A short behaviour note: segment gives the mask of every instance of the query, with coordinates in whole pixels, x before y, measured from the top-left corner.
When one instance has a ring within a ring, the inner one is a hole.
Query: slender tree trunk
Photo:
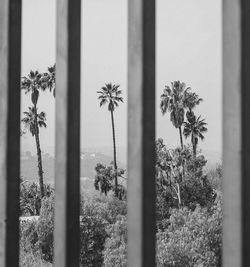
[[[196,156],[196,149],[197,151],[196,141],[193,135],[192,136],[192,140],[191,138],[193,149],[193,154],[195,158]]]
[[[177,183],[177,191],[178,203],[178,207],[181,208],[182,204],[181,196],[180,187],[179,183]]]
[[[181,125],[179,128],[180,141],[181,145],[181,149],[183,149],[183,141],[182,134]]]
[[[112,125],[113,141],[113,149],[114,161],[115,177],[115,196],[118,197],[118,187],[117,172],[117,168],[116,151],[116,145],[115,134],[114,117],[112,109],[111,112],[111,117]]]
[[[196,152],[197,148],[196,147],[196,143],[194,143],[193,148],[193,152],[195,158],[196,156]]]
[[[44,196],[44,188],[43,175],[42,160],[40,144],[39,135],[39,131],[37,119],[37,110],[36,105],[34,105],[35,109],[35,126],[36,130],[35,131],[35,137],[37,150],[38,168],[39,183],[40,185],[41,198],[45,197]]]
[[[176,194],[178,202],[178,208],[181,208],[182,204],[181,195],[180,189],[180,185],[177,181],[176,185],[176,189],[174,185],[173,188]]]

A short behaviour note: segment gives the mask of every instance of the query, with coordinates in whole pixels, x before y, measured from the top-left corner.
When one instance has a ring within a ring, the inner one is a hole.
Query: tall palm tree
[[[185,98],[187,94],[190,89],[189,86],[187,89],[185,83],[183,83],[179,81],[175,81],[171,83],[171,89],[169,86],[165,86],[165,88],[161,97],[160,107],[163,115],[168,111],[170,112],[170,119],[175,128],[179,128],[179,132],[181,147],[183,150],[183,144],[182,131],[181,127],[182,127],[184,121],[185,109]]]
[[[119,90],[120,85],[117,85],[110,83],[106,84],[101,89],[101,91],[97,91],[98,94],[100,94],[98,98],[100,101],[100,107],[106,104],[108,104],[108,111],[110,111],[111,117],[112,126],[113,140],[113,149],[114,159],[115,179],[115,194],[117,198],[118,196],[118,188],[117,169],[116,150],[115,128],[114,121],[114,114],[115,108],[119,106],[118,105],[119,102],[123,102],[123,98],[121,96],[122,92],[123,91]]]
[[[52,65],[54,66],[48,67],[48,72],[44,73],[43,76],[43,80],[46,84],[46,87],[49,88],[50,93],[51,92],[53,92],[53,96],[55,97],[56,89],[56,64]]]
[[[45,128],[47,127],[46,120],[46,116],[44,112],[38,113],[36,107],[32,106],[34,107],[29,107],[29,111],[23,112],[24,116],[21,121],[24,123],[25,128],[28,129],[31,134],[31,135],[35,137],[37,152],[38,166],[38,170],[39,182],[40,186],[41,198],[45,197],[44,196],[44,190],[43,175],[42,160],[40,144],[39,135],[39,128],[43,127]]]
[[[33,112],[32,117],[33,115],[33,124],[32,128],[35,129],[39,129],[38,118],[37,109],[37,105],[40,93],[40,91],[45,91],[47,87],[47,83],[45,81],[42,74],[37,71],[33,71],[31,70],[29,74],[26,76],[22,77],[21,84],[21,89],[25,91],[25,94],[31,93],[31,99],[33,106],[32,108],[29,108],[29,112]],[[39,173],[39,180],[43,181],[43,179],[42,168],[40,168],[38,163],[38,172],[41,173],[41,178]],[[43,189],[42,187],[41,190],[42,197],[44,196]],[[35,135],[35,133],[33,130],[33,135]],[[40,147],[40,142],[39,144],[39,149]]]
[[[187,118],[187,122],[184,122],[184,129],[183,133],[186,138],[190,136],[191,136],[191,141],[193,148],[193,153],[195,158],[196,156],[196,154],[199,137],[202,141],[204,139],[204,135],[203,134],[208,130],[206,126],[208,124],[206,123],[205,122],[203,118],[202,120],[200,115],[197,119],[195,115],[191,116],[193,117]]]

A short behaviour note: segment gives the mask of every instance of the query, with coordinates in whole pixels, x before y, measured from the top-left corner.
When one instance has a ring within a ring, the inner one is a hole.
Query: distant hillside
[[[103,153],[97,152],[96,153],[97,149],[85,149],[87,150],[81,153],[81,168],[80,177],[88,177],[93,179],[95,175],[94,169],[97,163],[102,163],[107,165],[114,160],[113,159],[110,153],[108,155]],[[37,156],[31,153],[30,151],[27,151],[22,154],[21,159],[21,176],[25,179],[36,181],[38,181],[37,166]],[[54,182],[54,157],[47,153],[42,155],[43,161],[43,165],[45,182]],[[221,153],[215,151],[207,150],[203,150],[202,152],[207,160],[208,161],[206,167],[207,170],[214,169],[218,163],[222,163]],[[118,162],[118,166],[126,169],[125,164]]]
[[[107,165],[111,163],[113,159],[112,157],[100,153],[88,151],[89,152],[81,152],[81,168],[80,177],[88,177],[93,179],[95,175],[95,171],[94,169],[97,163],[102,163]],[[21,175],[24,179],[36,181],[38,180],[37,167],[37,159],[36,155],[32,155],[31,152],[27,151],[21,155]],[[44,176],[45,182],[54,182],[54,166],[55,162],[53,157],[47,153],[42,155],[43,162]],[[118,166],[125,168],[124,164],[118,162]]]

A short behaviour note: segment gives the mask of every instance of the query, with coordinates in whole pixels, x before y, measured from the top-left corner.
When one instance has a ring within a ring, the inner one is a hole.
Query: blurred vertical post
[[[55,267],[69,267],[79,266],[79,232],[80,180],[80,44],[81,34],[80,30],[81,26],[81,0],[57,0],[57,26],[56,67],[56,161],[55,176],[56,176],[55,191]]]
[[[223,199],[224,206],[223,213],[224,217],[223,234],[223,266],[227,267],[242,266],[250,266],[250,255],[249,251],[250,245],[250,196],[249,192],[250,188],[250,125],[250,57],[250,2],[247,0],[224,0],[223,3]]]
[[[1,0],[0,5],[0,95],[0,183],[0,266],[15,267],[19,266],[19,202],[20,156],[20,83],[21,51],[21,0]]]
[[[154,267],[155,265],[155,184],[155,0],[128,0],[128,22],[129,26],[128,31],[128,266],[133,267]]]

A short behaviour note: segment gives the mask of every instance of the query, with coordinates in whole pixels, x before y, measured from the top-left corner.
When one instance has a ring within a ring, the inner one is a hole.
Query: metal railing
[[[133,267],[155,267],[155,191],[154,178],[155,106],[155,0],[129,0],[129,15],[128,106],[128,237],[128,266]],[[248,253],[250,238],[250,207],[250,195],[248,191],[250,187],[250,129],[249,125],[250,113],[250,2],[246,0],[223,0],[223,7],[223,130],[224,222],[223,262],[224,267],[237,266],[250,266],[250,253]],[[80,50],[81,0],[57,0],[57,47],[56,51],[57,73],[56,122],[56,192],[55,235],[55,267],[79,266],[79,182],[80,116]],[[0,0],[0,174],[0,266],[15,267],[19,262],[19,197],[20,115],[21,0]]]

